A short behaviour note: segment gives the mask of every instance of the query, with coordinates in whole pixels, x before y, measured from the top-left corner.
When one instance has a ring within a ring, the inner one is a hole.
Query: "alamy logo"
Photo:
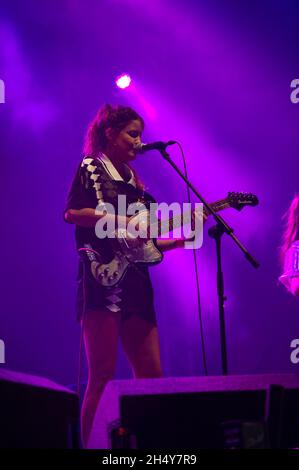
[[[5,86],[4,81],[0,79],[0,104],[4,104],[5,102]]]
[[[101,202],[96,209],[96,214],[101,214],[102,216],[97,222],[95,228],[96,236],[101,239],[108,237],[111,238],[128,237],[129,239],[144,238],[142,239],[156,238],[162,235],[165,238],[172,238],[170,235],[171,231],[177,237],[192,239],[192,242],[186,241],[184,247],[190,249],[201,248],[203,240],[203,204],[199,203],[195,203],[195,207],[193,211],[190,203],[185,203],[181,206],[177,201],[171,204],[163,203],[150,203],[148,208],[142,202],[132,203],[127,206],[127,202],[126,195],[118,195],[117,211],[113,204]],[[162,220],[157,217],[158,214],[162,215]],[[116,219],[117,221],[118,228],[116,228]]]
[[[295,104],[299,103],[299,79],[293,79],[290,85],[294,90],[291,92],[290,99],[293,104]]]
[[[5,345],[4,341],[0,339],[0,364],[4,364],[5,362]]]
[[[290,356],[290,359],[293,364],[295,364],[299,363],[299,339],[293,339],[290,344],[290,347],[293,349]]]

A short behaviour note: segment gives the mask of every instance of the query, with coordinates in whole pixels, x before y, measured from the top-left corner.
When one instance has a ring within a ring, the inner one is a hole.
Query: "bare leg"
[[[132,367],[136,378],[155,378],[162,377],[163,373],[161,364],[159,340],[157,327],[151,324],[151,323],[137,315],[133,315],[122,322],[121,329],[121,337],[123,348]]]
[[[88,367],[88,382],[81,410],[81,425],[83,446],[87,445],[97,407],[102,393],[108,381],[113,379],[116,363],[120,321],[120,316],[116,313],[105,310],[101,311],[90,311],[86,312],[83,325],[84,331],[84,341]]]

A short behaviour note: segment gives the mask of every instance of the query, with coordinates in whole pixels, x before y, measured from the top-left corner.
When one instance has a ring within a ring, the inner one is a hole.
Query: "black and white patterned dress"
[[[91,270],[91,265],[95,255],[87,251],[80,255],[77,280],[78,284],[76,307],[78,320],[82,317],[83,312],[90,310],[101,310],[106,309],[125,318],[133,314],[139,315],[156,325],[153,290],[147,267],[138,266],[129,270],[119,285],[113,288],[102,287],[93,276]],[[126,195],[127,206],[132,203],[142,199],[145,205],[155,201],[149,194],[137,188],[134,176],[129,167],[130,179],[125,182],[107,156],[101,153],[97,158],[88,156],[84,157],[77,170],[68,195],[64,213],[69,209],[95,208],[110,203],[117,209],[118,195]],[[76,225],[75,234],[77,249],[88,248],[100,254],[104,263],[110,262],[114,255],[108,238],[101,239],[96,236],[95,228],[87,228]]]

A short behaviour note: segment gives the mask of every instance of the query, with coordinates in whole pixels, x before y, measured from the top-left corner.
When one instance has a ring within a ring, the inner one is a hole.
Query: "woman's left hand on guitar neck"
[[[163,252],[172,250],[178,248],[184,248],[186,242],[190,242],[194,241],[194,235],[191,237],[186,237],[178,239],[157,239],[156,242],[159,249]],[[203,223],[205,223],[207,219],[207,215],[203,213]],[[192,220],[194,216],[194,213],[192,213]]]

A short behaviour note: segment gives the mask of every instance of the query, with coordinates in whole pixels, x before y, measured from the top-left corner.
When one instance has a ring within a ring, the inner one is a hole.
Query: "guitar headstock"
[[[242,208],[246,206],[250,206],[254,207],[254,206],[258,205],[259,201],[256,195],[252,194],[253,193],[239,192],[229,192],[227,198],[228,204],[232,207],[239,211],[243,209]]]

